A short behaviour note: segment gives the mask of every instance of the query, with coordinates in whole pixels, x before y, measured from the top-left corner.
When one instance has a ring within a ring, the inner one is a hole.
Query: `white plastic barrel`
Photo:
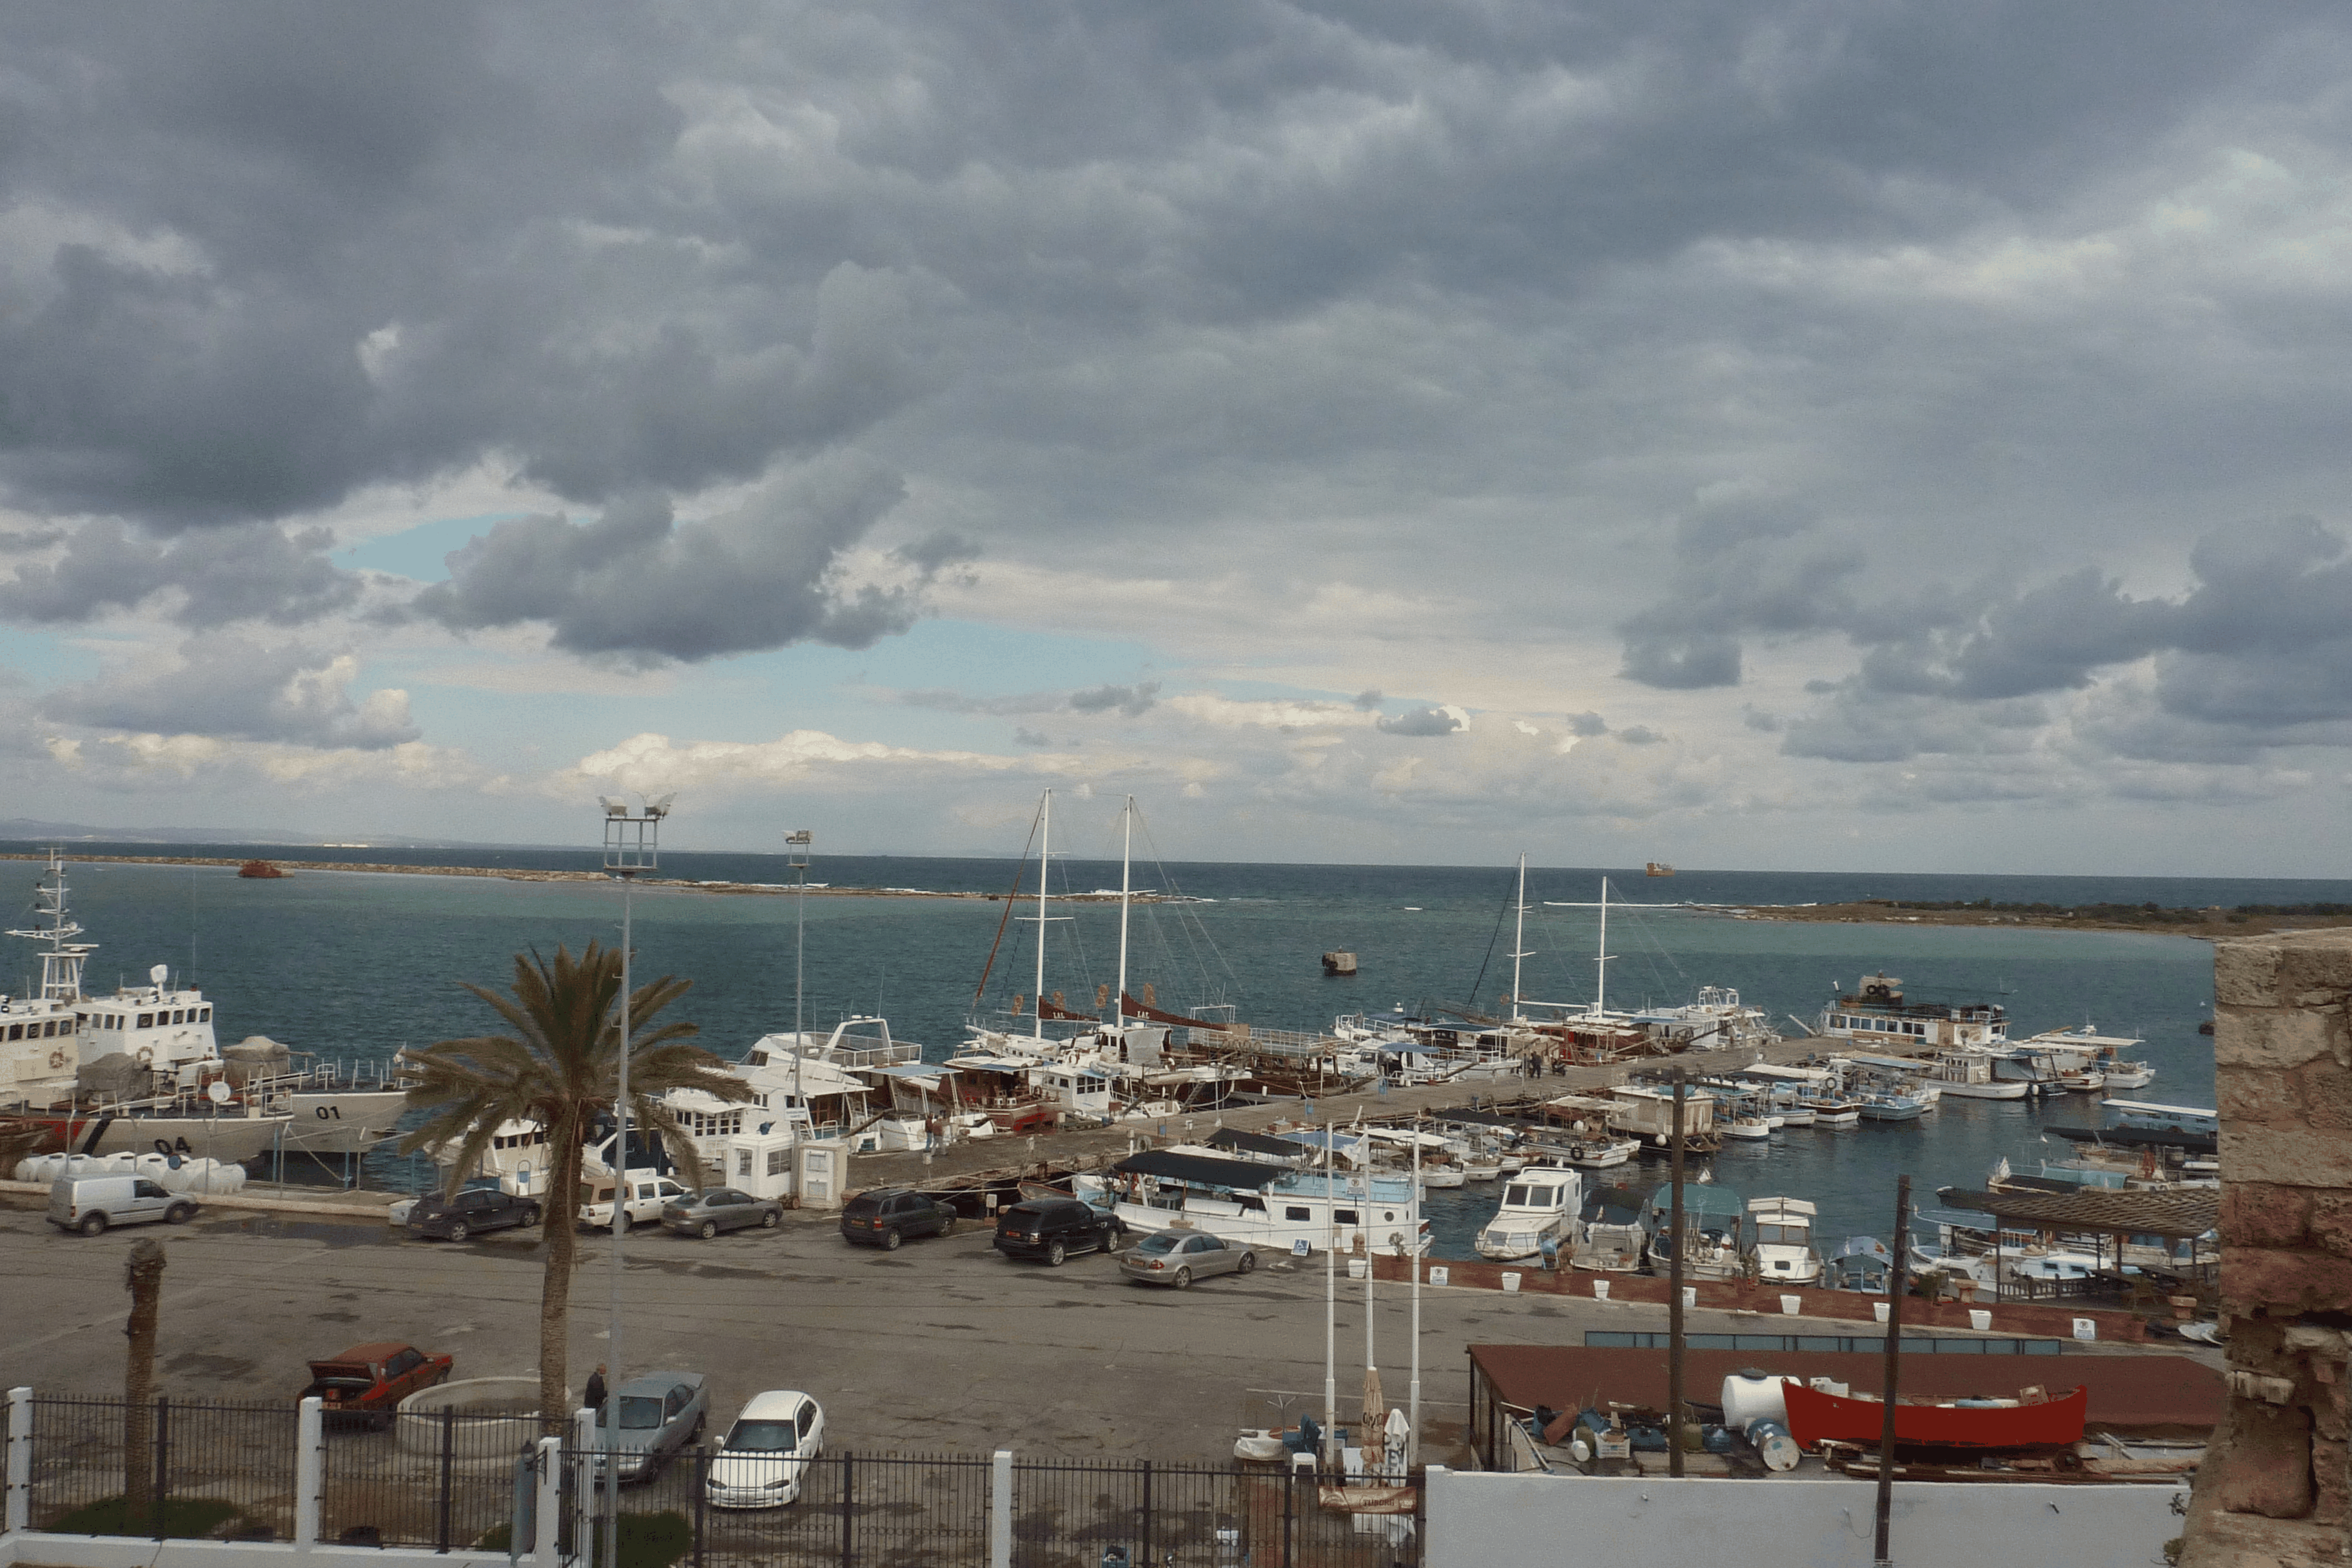
[[[1783,1380],[1780,1375],[1759,1373],[1736,1373],[1724,1378],[1720,1397],[1726,1427],[1745,1433],[1754,1422],[1770,1420],[1785,1425],[1787,1416]]]

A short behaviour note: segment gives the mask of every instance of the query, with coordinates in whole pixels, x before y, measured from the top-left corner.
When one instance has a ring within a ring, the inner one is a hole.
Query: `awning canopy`
[[[2182,1238],[2200,1237],[2218,1226],[2219,1190],[2183,1192],[2092,1189],[2065,1193],[1992,1193],[1947,1188],[1938,1190],[1943,1202],[1954,1207],[1994,1215],[1998,1220],[2043,1229]]]
[[[1287,1140],[1231,1128],[1218,1130],[1208,1141],[1211,1146],[1278,1157],[1294,1161],[1302,1157],[1303,1151],[1300,1145]]]
[[[1282,1166],[1161,1151],[1141,1151],[1118,1162],[1112,1169],[1122,1173],[1141,1174],[1203,1185],[1251,1191],[1261,1190],[1292,1173]]]
[[[2215,1132],[2126,1127],[2084,1128],[2053,1125],[2043,1128],[2042,1131],[2075,1142],[2102,1143],[2126,1148],[2177,1149],[2189,1152],[2215,1152],[2218,1140]]]

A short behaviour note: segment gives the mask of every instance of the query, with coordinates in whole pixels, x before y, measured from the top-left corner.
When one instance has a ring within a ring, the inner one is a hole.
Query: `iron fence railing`
[[[298,1417],[292,1406],[233,1405],[159,1398],[151,1405],[131,1405],[121,1400],[36,1397],[33,1402],[30,1506],[34,1528],[65,1532],[237,1539],[289,1538],[293,1523]]]
[[[1410,1568],[1420,1562],[1421,1531],[1411,1492],[1373,1500],[1402,1513],[1365,1512],[1365,1496],[1333,1497],[1311,1473],[1254,1466],[1016,1459],[1009,1465],[1011,1563],[1021,1568]],[[682,1452],[619,1489],[622,1561],[709,1568],[902,1568],[989,1562],[997,1463],[987,1455],[827,1455],[804,1463],[772,1503],[746,1498],[741,1482],[713,1489],[714,1451],[708,1444]],[[291,1539],[301,1440],[297,1408],[161,1400],[133,1408],[120,1399],[33,1399],[30,1504],[35,1530],[113,1535]],[[325,1423],[317,1457],[320,1540],[333,1543],[454,1549],[506,1547],[518,1500],[532,1489],[517,1465],[537,1447],[533,1417],[450,1413]],[[602,1568],[605,1490],[578,1497],[592,1455],[562,1449],[562,1518],[539,1521],[583,1568]],[[585,1508],[588,1539],[573,1539],[573,1505]]]

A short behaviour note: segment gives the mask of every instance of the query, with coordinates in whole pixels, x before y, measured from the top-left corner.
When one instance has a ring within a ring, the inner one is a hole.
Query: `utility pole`
[[[1907,1288],[1908,1226],[1910,1222],[1910,1175],[1899,1175],[1892,1268],[1888,1289],[1890,1304],[1884,1354],[1882,1432],[1876,1479],[1874,1562],[1881,1568],[1890,1568],[1890,1557],[1891,1491],[1895,1464],[1903,1303]]]
[[[1668,1461],[1670,1477],[1679,1479],[1685,1473],[1682,1435],[1685,1393],[1685,1329],[1684,1301],[1685,1260],[1687,1238],[1685,1227],[1684,1197],[1685,1184],[1686,1069],[1678,1065],[1675,1069],[1670,1166],[1672,1247],[1670,1260]]]

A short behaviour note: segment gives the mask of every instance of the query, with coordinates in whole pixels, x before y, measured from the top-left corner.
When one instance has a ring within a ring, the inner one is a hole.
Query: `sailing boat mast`
[[[1040,881],[1038,895],[1038,927],[1035,959],[1035,988],[1033,997],[1033,1038],[1043,1040],[1043,1016],[1045,973],[1045,953],[1047,925],[1046,909],[1047,885],[1050,869],[1050,815],[1051,789],[1044,790],[1041,807]]]
[[[1599,950],[1596,963],[1597,972],[1594,1013],[1597,1017],[1605,1011],[1605,992],[1606,966],[1612,955],[1607,953],[1607,917],[1609,883],[1604,875],[1601,884],[1599,928]]]
[[[1128,976],[1129,945],[1129,920],[1131,883],[1132,820],[1134,809],[1133,795],[1126,796],[1123,815],[1124,831],[1121,887],[1118,965],[1114,1005],[1114,1026],[1123,1040],[1124,1004]]]
[[[1525,895],[1526,855],[1522,853],[1518,860],[1517,893],[1515,908],[1515,934],[1514,941],[1511,1022],[1517,1024],[1524,1021],[1519,1002],[1522,994],[1521,973],[1521,962],[1528,954],[1524,948],[1524,916],[1527,909]]]

